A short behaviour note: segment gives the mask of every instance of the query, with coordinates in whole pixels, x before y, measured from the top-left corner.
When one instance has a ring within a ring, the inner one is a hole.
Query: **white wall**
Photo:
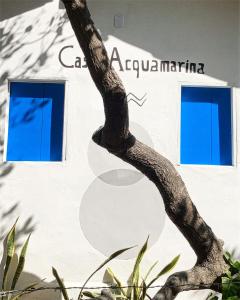
[[[0,166],[9,173],[2,177],[0,206],[3,212],[1,226],[5,231],[19,214],[22,240],[30,227],[34,227],[26,267],[27,272],[51,282],[51,265],[55,266],[69,284],[83,281],[86,277],[106,257],[100,252],[109,253],[118,248],[142,243],[149,232],[152,247],[146,257],[144,268],[157,260],[163,265],[180,252],[182,259],[175,270],[190,268],[194,264],[195,256],[189,245],[165,215],[161,200],[154,186],[130,167],[91,143],[91,136],[94,130],[103,123],[103,111],[101,98],[93,84],[86,68],[63,68],[59,61],[59,53],[63,46],[74,45],[63,53],[64,63],[71,65],[77,56],[83,57],[64,11],[58,8],[58,1],[0,0],[1,18],[0,28],[1,44],[0,102],[8,100],[7,79],[44,79],[49,80],[66,79],[66,160],[61,163],[17,163]],[[107,48],[111,54],[113,48],[117,47],[121,60],[166,60],[198,62],[204,63],[205,75],[182,72],[140,72],[138,79],[134,70],[119,73],[128,91],[140,97],[146,95],[147,100],[141,108],[133,102],[129,103],[131,126],[138,136],[172,161],[182,176],[199,211],[218,236],[225,240],[227,249],[239,248],[239,212],[240,178],[239,128],[240,106],[239,82],[240,76],[239,1],[149,0],[96,1],[92,0],[89,4],[92,15],[103,36]],[[179,140],[180,88],[181,84],[201,85],[232,86],[234,94],[234,135],[235,163],[233,167],[208,166],[179,166]],[[133,260],[119,260],[112,263],[115,271],[125,280],[130,271]],[[113,19],[116,14],[123,14],[126,22],[123,28],[114,28]],[[2,135],[4,131],[6,105],[2,106]],[[191,293],[189,299],[204,299],[201,293]],[[99,273],[93,281],[100,282],[103,273]],[[177,299],[188,299],[186,294]],[[29,224],[23,224],[29,218]],[[115,63],[117,71],[119,65]],[[128,254],[133,257],[134,252]]]

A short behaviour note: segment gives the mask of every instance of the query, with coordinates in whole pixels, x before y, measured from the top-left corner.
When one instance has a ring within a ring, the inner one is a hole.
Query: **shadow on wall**
[[[4,125],[6,117],[6,111],[7,97],[6,90],[7,80],[9,77],[16,78],[23,78],[31,75],[37,74],[46,63],[51,56],[50,52],[53,45],[64,42],[67,38],[62,37],[62,30],[63,26],[66,21],[66,15],[64,11],[55,16],[50,14],[50,18],[48,11],[42,9],[42,6],[52,1],[50,0],[40,0],[35,1],[23,0],[19,6],[19,0],[6,1],[8,0],[1,0],[0,5],[1,14],[0,21],[5,21],[0,24],[0,59],[5,63],[0,72],[0,115],[1,121],[0,144],[0,155],[2,161],[4,148]],[[18,214],[19,202],[6,209],[6,204],[2,205],[0,200],[0,215],[1,219],[0,230],[0,242],[4,242],[5,235],[11,225]],[[30,273],[23,272],[16,288],[21,289],[33,283],[40,282],[40,287],[50,288],[58,286],[55,281],[48,283],[41,282],[42,278]],[[33,216],[31,216],[17,229],[16,246],[20,246],[19,241],[25,240],[27,235],[35,230],[35,225],[33,221]],[[21,297],[24,299],[44,300],[46,299],[57,300],[61,299],[60,293],[54,290],[44,290],[46,291],[35,292]],[[5,162],[0,164],[0,187],[4,185],[3,179],[13,171],[15,167],[12,163]],[[20,15],[28,12],[36,8],[40,8],[35,12],[35,18],[26,20],[26,16]],[[21,60],[17,57],[15,65],[8,63],[9,58],[14,61],[16,53],[20,54],[22,50]],[[3,261],[0,267],[0,280],[3,275]],[[43,30],[39,30],[39,27],[44,24]],[[43,44],[43,40],[48,41]]]
[[[12,220],[11,216],[14,216],[16,211],[18,207],[18,203],[16,203],[11,207],[6,210],[2,207],[4,201],[1,196],[0,205],[0,218],[1,222],[0,227],[0,242],[2,242],[4,238],[4,234],[8,228],[6,227],[11,225],[8,224],[9,219]],[[3,187],[4,183],[4,179],[13,171],[15,165],[5,162],[4,163],[0,163],[0,188]],[[1,158],[3,156],[3,152],[4,142],[3,134],[0,134],[0,154]],[[0,116],[1,120],[5,118],[5,109],[4,109],[6,100],[0,106]]]
[[[53,300],[62,300],[61,294],[59,290],[54,290],[54,288],[58,286],[57,281],[53,281],[49,283],[42,282],[35,288],[42,287],[46,289],[47,290],[33,292],[22,297],[21,299],[26,300],[48,300],[46,299]],[[31,273],[23,272],[19,280],[18,285],[19,288],[25,287],[30,285],[33,283],[41,282],[42,279],[35,275]]]
[[[36,291],[32,291],[25,294],[25,295],[21,296],[21,299],[26,300],[48,300],[46,299],[53,300],[62,300],[61,291],[54,289],[59,286],[58,285],[56,281],[54,281],[47,283],[43,281],[44,280],[40,278],[36,275],[31,273],[25,272],[23,272],[20,277],[17,285],[15,289],[16,290],[22,290],[32,285],[33,284],[38,284],[34,287]],[[36,290],[38,289],[42,289],[43,290],[38,291]]]
[[[58,285],[56,281],[48,282],[44,282],[44,278],[40,278],[36,275],[26,272],[21,272],[18,282],[15,288],[11,287],[16,270],[19,260],[19,256],[21,251],[20,249],[15,252],[11,260],[7,274],[6,280],[4,286],[4,292],[14,290],[19,291],[11,296],[20,295],[23,290],[27,288],[30,289],[34,284],[34,289],[42,289],[39,291],[35,291],[27,292],[21,299],[38,300],[48,299],[55,300],[62,300],[60,291],[55,289]],[[17,230],[15,245],[16,249],[20,246],[17,242],[21,236],[25,235],[24,239],[26,240],[26,235],[27,235],[34,230],[34,226],[31,224],[32,218],[29,218],[20,229],[16,228]],[[3,284],[4,272],[7,260],[7,249],[8,251],[7,242],[7,238],[5,235],[2,241],[3,247],[3,252],[0,256],[1,260],[0,265],[0,287]],[[21,242],[21,248],[22,248],[23,244]],[[26,258],[27,260],[28,255],[27,253]],[[3,299],[0,297],[1,300]]]
[[[11,207],[7,206],[5,202],[4,204],[4,200],[1,196],[0,205],[0,243],[3,242],[6,233],[18,215],[19,202],[15,202]],[[18,248],[18,240],[19,240],[35,230],[35,225],[33,221],[33,216],[30,216],[27,220],[18,227],[17,244]],[[1,189],[4,185],[7,178],[14,170],[15,167],[13,163],[3,162],[0,165],[0,195],[1,193]],[[0,105],[0,119],[3,120],[5,119],[5,111],[6,99]],[[3,158],[4,144],[4,139],[2,131],[0,134],[0,157]],[[0,87],[1,89],[1,84]]]
[[[1,196],[0,205],[0,243],[3,243],[3,245],[6,245],[6,235],[19,213],[19,202],[15,202],[11,207],[7,206],[5,202],[4,204],[4,200]],[[27,220],[19,225],[17,229],[16,241],[16,249],[18,249],[21,245],[20,241],[23,239],[25,240],[27,236],[35,230],[35,224],[33,220],[33,216],[30,216]],[[15,167],[13,163],[4,162],[0,164],[0,196],[1,194],[1,189],[4,185],[8,175],[9,175],[13,172]],[[41,281],[40,280],[30,274],[24,272],[21,277],[22,277],[20,281],[19,288],[27,285],[20,285],[23,280],[26,284],[30,282],[33,283],[33,279],[37,282]],[[6,248],[4,248],[4,252],[0,252],[1,261],[0,262],[0,284],[1,284],[3,277],[4,266],[6,257]],[[1,120],[5,118],[5,110],[6,100],[4,100],[0,106],[0,116]],[[0,137],[0,152],[1,158],[3,155],[3,149],[4,143],[3,139],[3,135],[1,132]],[[40,298],[33,297],[35,298],[27,298],[30,299],[44,299],[44,297]],[[51,298],[57,300],[62,298]],[[15,270],[13,263],[13,270]]]
[[[193,1],[189,0],[185,1],[180,1],[176,0],[170,1],[150,1],[145,2],[136,0],[131,1],[127,0],[117,1],[119,2],[105,0],[101,1],[89,1],[90,8],[94,21],[99,27],[105,42],[110,35],[122,41],[147,51],[155,57],[161,60],[169,60],[186,62],[201,63],[205,64],[205,74],[214,78],[222,80],[234,86],[238,86],[239,78],[238,62],[239,60],[238,45],[239,27],[238,22],[239,16],[238,1]],[[113,26],[114,15],[123,15],[125,20],[123,28],[118,29]]]
[[[7,206],[5,202],[4,204],[4,200],[1,196],[0,205],[0,244],[4,240],[6,232],[7,232],[14,221],[18,216],[19,202],[15,202],[11,207]],[[19,240],[35,230],[35,225],[33,221],[33,216],[30,216],[27,220],[18,227],[17,243],[16,246],[19,247],[18,240]],[[13,163],[4,162],[0,164],[0,196],[1,194],[1,189],[4,185],[7,178],[14,170],[15,167]],[[0,106],[0,116],[1,120],[5,119],[5,110],[4,108],[6,104],[6,99]],[[3,132],[0,135],[0,156],[3,157],[3,151],[4,143]]]
[[[51,4],[52,0],[22,0],[20,5],[19,0],[1,0],[0,5],[1,12],[0,37],[0,58],[2,61],[3,66],[0,75],[0,88],[7,84],[7,78],[26,78],[27,76],[37,74],[51,56],[50,52],[52,47],[65,42],[70,37],[63,37],[62,32],[63,27],[67,20],[65,11],[60,11],[56,15],[56,11],[51,6],[49,7],[45,4]],[[18,56],[16,60],[15,59],[16,52]],[[8,63],[10,58],[12,62]]]
[[[11,18],[17,15],[19,15],[27,11],[32,10],[41,6],[47,3],[47,2],[51,2],[53,0],[47,0],[27,1],[21,1],[21,5],[16,5],[15,1],[1,0],[1,11],[4,11],[4,15],[3,16],[0,12],[0,21]]]
[[[33,78],[46,64],[53,54],[51,53],[52,47],[65,42],[70,37],[63,37],[62,32],[63,27],[67,20],[65,11],[60,11],[56,14],[52,13],[51,0],[32,1],[28,0],[23,0],[19,6],[19,0],[6,1],[8,0],[1,0],[0,7],[2,16],[0,26],[0,58],[2,67],[0,73],[0,92],[1,132],[2,137],[0,141],[3,149],[3,138],[5,129],[6,109],[7,98],[8,98],[6,85],[9,78],[20,79],[29,77]],[[25,113],[28,119],[34,115],[34,111],[31,109]],[[14,166],[5,164],[4,167],[10,169]],[[51,7],[44,5],[48,3]],[[3,157],[3,150],[0,155]],[[36,105],[35,110],[39,109]],[[10,19],[11,16],[15,18]],[[40,9],[34,10],[36,8]]]
[[[11,77],[18,78],[23,78],[30,74],[32,75],[37,73],[46,63],[50,56],[49,52],[52,46],[64,42],[67,38],[62,37],[62,30],[63,26],[66,21],[66,16],[65,12],[57,16],[53,16],[48,20],[46,20],[46,24],[43,31],[38,31],[38,26],[41,26],[41,22],[44,17],[42,12],[40,11],[34,20],[34,24],[32,24],[33,20],[26,23],[26,19],[21,15],[14,22],[10,22],[10,20],[6,20],[4,24],[0,28],[0,48],[1,54],[0,58],[4,62],[11,58],[14,60],[14,54],[18,53],[18,54],[22,53],[21,61],[17,61],[17,63],[14,67],[14,70],[5,70],[0,76],[0,86],[6,83],[7,78]],[[45,38],[48,42],[43,47],[42,43]]]
[[[239,28],[238,23],[239,13],[237,1],[218,1],[217,6],[215,1],[174,1],[151,1],[151,5],[142,1],[135,0],[110,1],[106,0],[98,1],[89,1],[90,9],[94,20],[100,29],[103,38],[106,42],[110,35],[122,41],[146,51],[158,59],[163,60],[205,64],[204,73],[210,77],[222,80],[234,86],[238,86],[239,79],[238,60],[238,44]],[[52,46],[60,45],[65,46],[71,42],[65,43],[74,36],[62,36],[63,28],[67,21],[65,9],[61,9],[56,13],[50,13],[47,4],[52,2],[48,0],[35,1],[31,0],[22,0],[20,6],[18,0],[12,0],[10,5],[8,0],[1,0],[2,21],[4,19],[4,25],[0,27],[1,42],[0,47],[3,61],[13,58],[16,51],[22,51],[21,61],[17,61],[14,71],[5,69],[0,76],[0,83],[5,82],[8,77],[22,78],[27,76],[36,74],[46,63],[49,57],[58,55],[51,52]],[[114,15],[122,14],[125,19],[123,28],[118,29],[113,26]],[[38,7],[34,15],[22,15]],[[13,22],[9,17],[16,17]]]
[[[7,240],[8,234],[13,225],[9,220],[13,218],[18,208],[18,202],[9,209],[4,211],[0,206],[1,212],[1,223],[0,242],[2,245],[0,253],[0,286],[2,286],[3,279],[4,275],[4,270],[6,265],[8,252],[8,242]],[[23,244],[22,243],[22,237],[25,241],[29,235],[35,230],[35,226],[33,222],[33,217],[29,217],[22,225],[17,227],[17,233],[14,238],[14,246],[15,248],[13,258],[10,265],[9,272],[13,278],[18,262],[19,256],[18,252],[21,251]],[[9,276],[6,277],[9,279]]]

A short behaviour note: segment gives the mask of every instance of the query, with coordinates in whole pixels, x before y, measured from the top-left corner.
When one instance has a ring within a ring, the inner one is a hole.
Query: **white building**
[[[192,267],[195,261],[195,255],[183,236],[165,215],[161,199],[154,185],[131,167],[95,145],[91,140],[92,133],[103,123],[104,117],[101,97],[90,78],[84,59],[64,10],[57,0],[0,0],[0,77],[1,131],[3,144],[1,186],[1,206],[2,216],[0,226],[4,233],[19,215],[19,228],[23,228],[19,240],[26,238],[27,231],[33,229],[23,281],[30,283],[38,278],[47,278],[48,283],[52,281],[51,266],[55,266],[69,286],[80,285],[94,268],[104,260],[105,256],[119,249],[137,244],[142,245],[149,233],[151,246],[143,265],[145,269],[158,259],[162,267],[180,252],[182,257],[175,270],[183,270]],[[170,159],[182,176],[195,203],[203,217],[217,235],[224,240],[226,249],[239,249],[240,147],[240,84],[240,2],[236,0],[100,0],[88,0],[93,19],[101,33],[114,66],[123,80],[128,94],[131,128],[137,137]],[[138,248],[127,253],[119,260],[114,261],[111,266],[124,281],[129,274]],[[204,299],[205,292],[193,292],[180,295],[177,299]],[[61,107],[54,110],[55,96],[51,97],[51,88],[56,86],[60,88],[55,94],[62,96]],[[33,295],[31,299],[60,299],[45,293]],[[99,272],[94,278],[92,285],[101,284],[103,272]],[[23,101],[27,98],[31,99],[26,108]]]

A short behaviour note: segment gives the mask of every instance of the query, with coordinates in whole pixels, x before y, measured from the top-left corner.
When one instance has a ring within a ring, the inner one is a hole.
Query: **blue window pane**
[[[52,103],[51,110],[51,117],[50,119],[46,116],[45,120],[51,120],[50,129],[51,127],[50,133],[49,133],[51,138],[50,141],[50,158],[49,160],[53,161],[57,161],[62,160],[63,127],[64,121],[64,85],[62,84],[45,84],[44,95],[45,95],[45,99],[46,101],[46,97],[50,98]]]
[[[232,165],[232,138],[231,134],[232,130],[231,117],[231,88],[218,88],[196,87],[182,87],[181,116],[181,164],[195,164],[218,165]]]
[[[212,117],[213,128],[212,133],[213,142],[212,143],[212,159],[215,165],[232,165],[232,122],[231,93],[231,89],[227,88],[216,88],[214,92],[215,96],[212,105],[213,110]]]
[[[7,161],[62,161],[63,124],[64,104],[64,84],[44,83],[27,83],[17,82],[15,83],[11,83],[10,90],[9,124],[8,133]]]

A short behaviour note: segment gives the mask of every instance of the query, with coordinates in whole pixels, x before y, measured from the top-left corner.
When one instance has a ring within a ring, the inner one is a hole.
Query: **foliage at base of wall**
[[[220,300],[218,299],[227,300],[239,300],[240,298],[240,260],[238,260],[234,259],[233,255],[226,251],[225,255],[225,259],[227,263],[228,263],[230,267],[228,271],[222,278],[221,286],[222,292],[221,299],[218,295],[214,294],[210,294],[207,300]]]
[[[3,272],[1,280],[1,287],[0,292],[2,296],[0,298],[2,300],[17,300],[25,294],[26,290],[29,290],[35,287],[39,283],[34,283],[22,289],[21,292],[18,292],[10,294],[9,295],[7,291],[11,290],[12,291],[14,290],[23,271],[25,263],[25,259],[27,252],[28,245],[31,233],[22,246],[21,250],[19,254],[16,251],[16,238],[15,240],[16,232],[16,225],[18,220],[17,219],[13,226],[8,233],[3,243],[3,251],[1,259],[1,264],[3,267]]]
[[[97,272],[101,269],[112,260],[116,258],[124,252],[131,249],[132,247],[123,249],[118,251],[114,253],[107,259],[88,277],[80,291],[79,295],[78,300],[81,300],[83,296],[87,297],[88,299],[92,299],[99,298],[103,294],[109,296],[106,298],[117,300],[143,300],[147,298],[151,299],[148,293],[149,288],[162,276],[166,274],[172,270],[176,265],[180,257],[180,255],[177,256],[168,264],[154,277],[148,282],[147,282],[153,270],[156,266],[158,262],[155,262],[149,269],[147,273],[143,275],[140,271],[141,263],[146,252],[148,247],[148,238],[139,252],[137,257],[132,271],[127,282],[127,286],[124,286],[118,278],[112,271],[110,268],[107,268],[103,279],[103,283],[107,284],[108,288],[94,293],[90,291],[85,290],[86,285],[96,272]],[[53,267],[53,274],[57,281],[60,289],[65,300],[70,300],[63,282],[55,269]]]

